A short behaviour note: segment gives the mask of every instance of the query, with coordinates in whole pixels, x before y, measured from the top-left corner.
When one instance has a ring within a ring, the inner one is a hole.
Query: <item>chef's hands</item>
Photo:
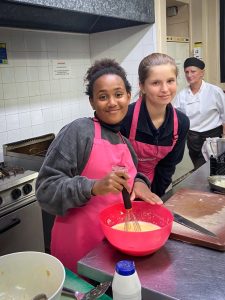
[[[151,192],[151,191],[145,183],[137,181],[137,182],[134,183],[133,190],[131,194],[131,201],[135,199],[136,198],[143,200],[146,202],[153,204],[159,204],[159,205],[163,204],[163,201],[155,194]]]
[[[101,179],[96,181],[93,186],[91,191],[92,195],[104,195],[108,193],[119,194],[122,190],[124,186],[127,189],[130,194],[131,190],[131,189],[128,184],[128,179],[130,178],[127,172],[122,170],[117,170],[119,171],[113,171],[108,174],[108,175]]]

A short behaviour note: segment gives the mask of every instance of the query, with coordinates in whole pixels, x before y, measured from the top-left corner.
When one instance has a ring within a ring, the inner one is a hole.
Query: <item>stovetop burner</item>
[[[0,179],[3,179],[7,177],[8,179],[11,176],[15,176],[17,174],[23,174],[25,170],[24,169],[23,167],[13,166],[8,166],[4,164],[6,163],[2,162],[0,164]]]
[[[39,173],[31,170],[24,170],[24,168],[15,166],[9,166],[2,162],[0,164],[0,216],[4,208],[10,207],[14,207],[20,205],[24,202],[30,201],[31,198],[34,198],[35,194],[35,184],[38,174]]]

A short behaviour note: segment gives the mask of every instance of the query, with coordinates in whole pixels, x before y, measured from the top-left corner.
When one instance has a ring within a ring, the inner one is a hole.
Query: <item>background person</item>
[[[98,215],[102,209],[122,199],[121,192],[124,186],[130,192],[133,186],[132,199],[136,197],[148,202],[162,204],[161,199],[150,191],[148,187],[149,181],[144,175],[138,174],[135,165],[137,161],[134,151],[126,138],[122,137],[119,131],[121,122],[127,112],[131,94],[131,86],[127,80],[125,71],[113,60],[105,59],[97,62],[87,70],[86,79],[87,83],[86,93],[89,97],[90,103],[95,112],[95,118],[80,118],[70,123],[61,130],[50,146],[47,155],[37,178],[36,189],[37,199],[43,209],[52,214],[57,215],[52,231],[51,254],[61,260],[64,266],[76,272],[76,263],[102,240],[104,236],[100,226]],[[115,166],[124,166],[127,170],[112,171]]]
[[[189,120],[183,113],[174,109],[171,103],[176,93],[178,69],[173,58],[165,54],[158,53],[154,53],[144,58],[140,63],[138,69],[140,92],[141,96],[136,102],[129,105],[129,109],[121,128],[121,133],[129,139],[138,157],[138,170],[148,176],[151,182],[151,191],[160,196],[163,195],[170,184],[177,164],[182,161],[185,147],[185,141],[189,126]]]
[[[188,133],[187,142],[190,157],[196,170],[197,169],[206,162],[202,154],[202,146],[207,137],[220,137],[224,134],[225,136],[225,96],[221,88],[206,82],[203,80],[205,64],[204,62],[194,57],[190,57],[185,60],[184,65],[184,70],[187,81],[189,85],[178,93],[175,100],[174,106],[188,116],[190,120],[190,129]]]

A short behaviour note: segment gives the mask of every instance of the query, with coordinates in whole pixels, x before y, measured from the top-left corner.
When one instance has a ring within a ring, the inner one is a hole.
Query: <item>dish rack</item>
[[[225,175],[225,153],[223,153],[217,157],[210,156],[210,176],[217,175]]]

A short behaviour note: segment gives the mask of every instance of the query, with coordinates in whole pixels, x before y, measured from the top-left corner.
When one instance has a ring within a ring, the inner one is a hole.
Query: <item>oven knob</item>
[[[12,198],[15,200],[16,200],[20,197],[22,193],[20,189],[19,188],[15,188],[17,189],[14,189],[11,193]]]
[[[25,184],[22,189],[25,195],[29,194],[32,190],[32,185],[30,184]]]

